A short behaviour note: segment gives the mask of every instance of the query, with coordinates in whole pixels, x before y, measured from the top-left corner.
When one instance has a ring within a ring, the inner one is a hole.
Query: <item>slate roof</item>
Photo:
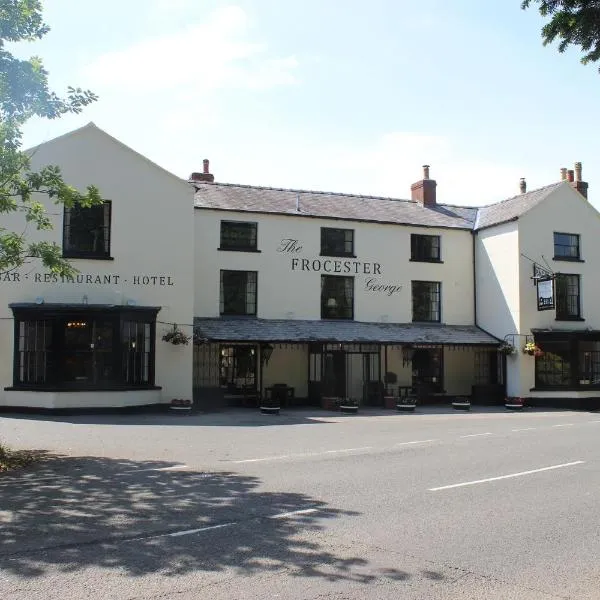
[[[195,197],[195,207],[200,208],[289,215],[415,225],[447,228],[472,229],[476,217],[477,209],[473,207],[462,207],[438,204],[435,208],[425,208],[415,201],[380,197],[313,191],[297,190],[218,183],[193,183],[197,190]],[[299,210],[295,210],[298,202]]]
[[[289,343],[328,342],[368,343],[450,345],[479,345],[496,346],[501,342],[476,326],[466,326],[435,324],[397,323],[320,320],[299,320],[236,318],[195,318],[196,339],[226,342],[242,341],[255,342],[285,342]]]
[[[543,200],[560,186],[570,184],[559,182],[481,208],[440,204],[432,208],[427,208],[412,200],[325,192],[218,183],[193,182],[196,189],[195,204],[197,208],[324,218],[456,229],[477,230],[516,219]]]

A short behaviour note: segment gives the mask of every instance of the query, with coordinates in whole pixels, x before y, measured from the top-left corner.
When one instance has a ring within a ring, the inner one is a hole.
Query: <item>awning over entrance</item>
[[[496,346],[500,344],[499,340],[475,326],[466,326],[435,324],[365,322],[338,320],[298,320],[231,318],[196,318],[194,322],[196,327],[195,338],[200,340],[224,342],[266,342],[297,343],[320,342],[441,345],[456,346],[460,345],[479,346]]]

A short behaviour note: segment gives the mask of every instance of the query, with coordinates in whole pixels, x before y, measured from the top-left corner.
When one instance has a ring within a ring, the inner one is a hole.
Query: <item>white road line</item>
[[[287,518],[293,516],[307,514],[311,514],[317,512],[317,508],[308,508],[310,509],[305,509],[294,511],[277,514],[268,518],[273,519],[280,519]]]
[[[460,436],[460,438],[467,438],[483,436],[492,435],[492,433],[490,432],[484,432],[486,433],[482,433],[472,434]]]
[[[438,441],[438,439],[428,439],[426,440],[420,440],[405,442],[398,443],[394,444],[394,447],[399,446],[409,445],[425,443]]]
[[[566,424],[556,424],[551,426],[555,428],[562,427],[567,427],[575,425],[572,423],[568,423]]]
[[[321,456],[329,454],[341,453],[368,450],[372,449],[372,445],[367,447],[351,448],[348,449],[332,450],[315,453],[300,453],[267,457],[228,461],[235,464],[250,463],[269,461],[276,460],[281,460],[291,458]]]
[[[527,428],[520,428],[510,430],[513,432],[529,431],[537,429],[534,427],[529,427]]]
[[[238,524],[235,522],[226,523],[217,525],[194,529],[177,532],[167,534],[163,536],[155,536],[158,537],[178,537],[182,536],[189,535],[206,531],[218,529],[232,526]]]
[[[581,460],[568,463],[561,464],[512,474],[489,478],[438,487],[431,488],[427,491],[438,491],[474,485],[494,481],[518,477],[531,474],[577,465],[585,463]]]

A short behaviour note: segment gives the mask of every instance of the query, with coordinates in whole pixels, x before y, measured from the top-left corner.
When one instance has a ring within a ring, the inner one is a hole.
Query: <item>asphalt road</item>
[[[153,414],[59,418],[0,416],[0,439],[14,446],[44,450],[49,454],[35,469],[24,473],[0,476],[0,598],[14,600],[162,598],[166,600],[267,598],[298,599],[511,599],[600,598],[600,414],[562,411],[512,413],[480,409],[469,414],[424,408],[413,416],[378,412],[345,417],[329,413],[297,411],[273,418],[246,411],[184,417]]]

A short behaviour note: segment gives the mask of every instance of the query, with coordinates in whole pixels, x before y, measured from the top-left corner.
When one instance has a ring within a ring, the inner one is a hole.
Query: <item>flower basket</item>
[[[544,352],[533,342],[527,342],[523,348],[523,353],[532,356],[539,357],[544,355]]]
[[[356,414],[358,411],[358,400],[349,398],[344,398],[340,403],[339,407],[341,412],[345,414]]]
[[[504,342],[498,347],[498,352],[506,356],[509,356],[515,354],[516,349],[515,348],[512,344],[505,342]]]
[[[174,324],[173,328],[166,333],[162,336],[162,340],[166,342],[170,343],[174,345],[186,345],[191,341],[191,336],[188,336],[175,325]]]
[[[190,413],[192,409],[193,405],[193,401],[189,399],[172,399],[168,409],[173,412]]]
[[[417,401],[415,396],[408,395],[401,398],[399,398],[396,404],[396,408],[398,412],[412,412],[415,410]]]
[[[523,410],[525,403],[523,398],[515,397],[507,397],[505,401],[505,407],[509,410]]]
[[[456,396],[452,402],[452,407],[456,410],[470,411],[471,405],[470,397],[466,396]]]

